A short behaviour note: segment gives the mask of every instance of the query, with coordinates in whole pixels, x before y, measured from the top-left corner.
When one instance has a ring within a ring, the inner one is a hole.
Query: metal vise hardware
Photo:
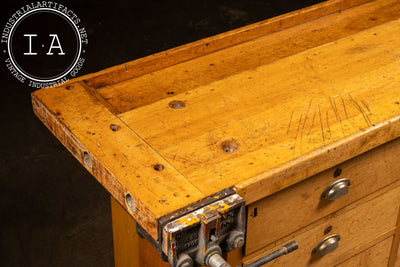
[[[163,228],[162,251],[168,256],[168,260],[172,267],[187,267],[204,265],[221,267],[230,265],[220,256],[230,251],[243,246],[245,239],[245,200],[236,194],[227,197],[170,222]]]

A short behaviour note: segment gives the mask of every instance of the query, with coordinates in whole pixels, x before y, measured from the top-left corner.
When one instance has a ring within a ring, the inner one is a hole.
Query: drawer
[[[344,267],[365,266],[379,266],[383,267],[388,265],[391,246],[393,241],[393,236],[382,241],[377,244],[346,261],[335,266],[340,267]]]
[[[400,139],[396,139],[390,142],[323,172],[256,202],[248,206],[247,231],[247,238],[245,251],[246,255],[250,254],[262,248],[270,245],[274,242],[346,206],[387,185],[392,183],[400,178],[400,164],[398,164],[398,158],[400,155]],[[321,194],[327,187],[336,181],[345,178],[349,179],[351,184],[348,188],[347,194],[335,200],[321,200]]]
[[[298,267],[305,266],[331,266],[348,259],[380,241],[393,236],[396,228],[396,223],[400,201],[400,188],[399,186],[348,211],[297,236],[290,240],[298,243],[299,249],[287,255],[280,257],[264,266],[294,266]],[[312,255],[312,251],[320,241],[333,234],[341,235],[339,240],[337,249],[323,256]],[[270,253],[277,248],[258,254],[259,255],[245,259],[245,266],[261,257]],[[332,230],[327,232],[328,227]],[[280,244],[276,247],[279,247],[284,244]]]

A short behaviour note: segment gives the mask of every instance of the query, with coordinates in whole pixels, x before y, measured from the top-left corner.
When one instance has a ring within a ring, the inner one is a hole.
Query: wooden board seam
[[[351,2],[340,0],[333,0],[324,2],[298,10],[297,10],[236,29],[209,37],[161,52],[112,67],[71,80],[70,82],[83,81],[96,90],[125,80],[135,78],[153,71],[168,67],[230,47],[279,31],[323,17],[371,2],[376,0],[356,0]],[[142,71],[141,74],[128,75],[128,78],[122,79],[118,79],[113,82],[106,85],[98,86],[92,86],[88,80],[95,78],[103,77],[115,72],[120,76],[126,75],[133,66]],[[153,67],[146,69],[149,62],[154,62]],[[166,64],[159,62],[171,60]]]

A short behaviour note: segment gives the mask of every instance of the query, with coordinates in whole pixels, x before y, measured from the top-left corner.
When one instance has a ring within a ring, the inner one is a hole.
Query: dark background
[[[0,152],[0,266],[113,266],[113,249],[111,216],[108,193],[100,185],[69,153],[33,114],[30,99],[31,88],[18,82],[5,67],[5,57],[1,50],[0,76],[1,86],[0,123],[1,127]],[[157,1],[116,0],[112,1],[59,1],[64,5],[73,10],[80,18],[89,35],[89,43],[84,57],[86,61],[79,75],[95,72],[103,69],[206,37],[220,33],[320,2],[316,0],[241,0]],[[18,9],[32,1],[9,1],[1,4],[0,26],[2,30],[9,17]]]

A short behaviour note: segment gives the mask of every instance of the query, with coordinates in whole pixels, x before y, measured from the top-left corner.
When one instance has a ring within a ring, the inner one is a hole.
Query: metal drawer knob
[[[338,243],[340,239],[340,235],[338,234],[334,234],[325,238],[316,245],[312,252],[313,255],[323,256],[337,249],[338,247]]]
[[[330,201],[335,200],[347,194],[349,189],[348,188],[350,185],[350,180],[345,178],[344,179],[340,179],[331,184],[325,189],[321,195],[321,199],[332,200]]]

